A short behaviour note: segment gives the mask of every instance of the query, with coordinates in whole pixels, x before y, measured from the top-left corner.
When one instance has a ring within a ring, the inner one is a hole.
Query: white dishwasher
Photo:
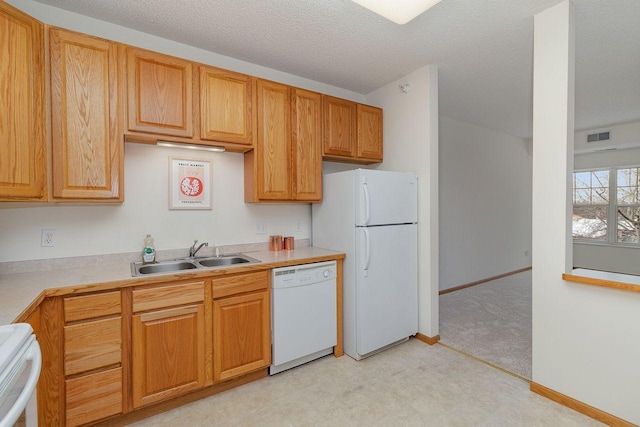
[[[294,367],[331,353],[337,341],[336,261],[331,261],[272,269],[272,364],[268,372],[272,375]]]

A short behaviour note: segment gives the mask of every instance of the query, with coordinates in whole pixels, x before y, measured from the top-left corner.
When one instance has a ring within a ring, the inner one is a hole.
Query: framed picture
[[[189,159],[174,157],[169,157],[169,209],[212,209],[212,169],[210,160]]]

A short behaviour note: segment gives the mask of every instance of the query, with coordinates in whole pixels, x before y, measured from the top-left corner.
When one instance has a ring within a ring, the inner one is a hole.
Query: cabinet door
[[[223,380],[241,375],[270,365],[271,340],[270,335],[270,306],[269,291],[265,291],[214,300],[213,317],[214,381]]]
[[[134,315],[132,323],[132,345],[133,355],[132,360],[133,382],[132,387],[134,408],[170,398],[204,386],[205,382],[205,329],[204,304],[155,311]]]
[[[324,120],[325,128],[323,150],[323,155],[327,155],[353,157],[356,153],[356,130],[357,114],[356,103],[346,100],[328,96],[324,96],[323,106],[324,108]]]
[[[357,107],[357,157],[371,160],[382,161],[383,157],[382,130],[382,109],[374,107],[358,104]]]
[[[292,89],[292,139],[293,143],[292,164],[293,192],[295,200],[316,201],[321,201],[322,197],[322,100],[321,94],[300,89]]]
[[[0,3],[0,73],[0,200],[33,199],[42,199],[45,195],[46,158],[45,154],[44,111],[44,65],[43,24],[1,1]]]
[[[139,49],[129,48],[127,52],[127,90],[128,130],[142,132],[185,137],[189,138],[193,137],[193,114],[192,97],[193,93],[192,76],[192,64],[188,61]]]
[[[256,148],[258,199],[263,200],[290,200],[292,196],[291,173],[291,132],[289,86],[258,79],[257,84],[257,143]]]
[[[220,69],[208,67],[200,67],[200,93],[201,135],[202,139],[250,145],[252,144],[252,77]]]
[[[52,126],[52,186],[54,198],[73,199],[91,199],[122,200],[123,142],[118,117],[118,104],[119,100],[118,83],[117,44],[105,40],[57,29],[51,29],[50,34]]]

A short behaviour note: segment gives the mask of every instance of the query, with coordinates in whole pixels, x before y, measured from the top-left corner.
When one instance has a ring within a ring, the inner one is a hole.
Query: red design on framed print
[[[211,196],[212,192],[211,183],[212,172],[210,160],[192,159],[187,159],[170,157],[170,180],[169,209],[212,209]]]

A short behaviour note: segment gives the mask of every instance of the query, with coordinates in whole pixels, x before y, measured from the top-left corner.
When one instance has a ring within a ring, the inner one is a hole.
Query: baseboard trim
[[[430,337],[420,333],[416,333],[415,338],[429,345],[434,345],[439,342],[440,338],[440,334],[433,337]]]
[[[530,382],[530,390],[535,393],[547,398],[592,418],[611,426],[618,427],[632,427],[636,425],[577,400],[551,389],[534,382]]]
[[[524,272],[533,269],[531,267],[524,268],[509,272],[494,276],[484,279],[462,285],[447,289],[439,291],[439,295],[441,295],[449,293],[471,287],[477,285],[509,276]]]

